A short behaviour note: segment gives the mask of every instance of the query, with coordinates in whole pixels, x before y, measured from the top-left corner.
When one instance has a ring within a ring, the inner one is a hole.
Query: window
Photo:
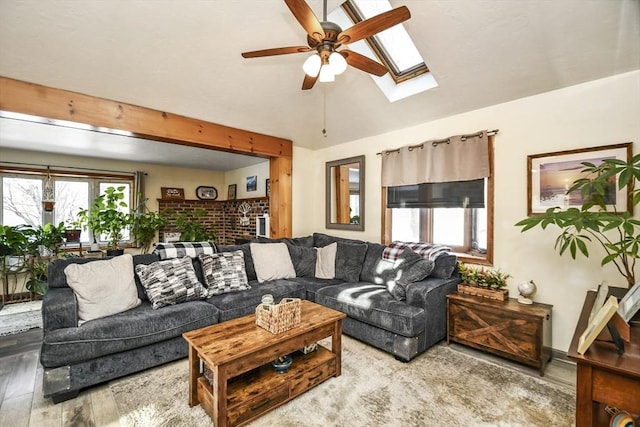
[[[380,61],[387,67],[396,83],[404,81],[428,72],[428,68],[408,33],[401,23],[375,35],[367,40],[371,48]],[[347,0],[342,6],[346,13],[355,24],[372,17],[391,10],[393,6],[386,0]]]
[[[42,195],[46,174],[46,170],[0,168],[0,189],[2,193],[0,215],[0,222],[5,225],[28,224],[34,226],[38,226],[49,223],[71,222],[79,210],[90,208],[91,201],[109,187],[125,186],[125,195],[128,205],[131,206],[131,190],[133,186],[133,177],[119,176],[112,176],[100,174],[85,174],[67,171],[55,171],[52,175],[55,192],[55,207],[53,212],[45,212],[42,206]],[[90,230],[83,230],[81,237],[81,243],[90,243],[93,239]],[[105,242],[105,236],[96,236],[99,243]],[[129,239],[128,230],[124,235],[124,241]]]
[[[492,219],[493,215],[493,177],[471,181],[427,184],[386,188],[386,196],[383,219],[385,234],[384,244],[396,240],[414,242],[426,242],[450,246],[462,261],[491,265],[493,261]],[[489,146],[493,151],[493,138],[489,137]],[[492,157],[490,167],[493,171]]]

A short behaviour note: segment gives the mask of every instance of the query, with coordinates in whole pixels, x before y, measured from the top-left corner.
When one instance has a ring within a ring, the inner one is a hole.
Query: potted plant
[[[191,210],[181,213],[177,213],[173,211],[165,211],[166,215],[181,233],[180,237],[180,241],[192,242],[205,241],[214,241],[216,237],[216,232],[215,227],[206,225],[203,220],[207,213],[205,210],[199,209]]]
[[[27,259],[31,248],[30,244],[34,231],[32,226],[23,224],[15,226],[0,225],[0,255],[2,258],[2,273],[10,272],[18,272],[27,268]]]
[[[167,224],[167,220],[157,212],[149,211],[146,205],[148,199],[144,198],[140,202],[136,210],[131,215],[131,235],[133,240],[135,240],[141,249],[142,253],[148,253],[159,229],[163,227]]]
[[[572,183],[566,194],[579,191],[583,201],[581,207],[562,210],[558,207],[549,208],[543,214],[523,219],[514,225],[522,227],[522,233],[538,226],[545,229],[552,224],[561,230],[555,242],[555,248],[561,255],[568,250],[574,260],[578,254],[588,258],[590,254],[588,246],[595,245],[601,248],[605,254],[601,261],[601,265],[613,263],[620,274],[624,277],[629,288],[635,284],[635,272],[636,262],[640,255],[640,220],[634,219],[630,212],[640,201],[640,189],[635,188],[640,176],[640,154],[635,156],[628,162],[617,159],[606,159],[598,166],[589,162],[583,162],[582,177]],[[629,211],[619,212],[613,206],[606,204],[607,197],[616,181],[619,190],[627,188],[629,192]]]
[[[47,256],[57,256],[63,243],[64,245],[66,232],[64,223],[61,222],[57,225],[48,223],[34,229],[33,236],[31,243],[32,249],[32,253]]]
[[[77,217],[73,218],[69,218],[65,223],[65,228],[64,233],[66,242],[75,243],[80,242],[82,230],[83,228],[83,224],[80,218]]]
[[[33,294],[41,296],[45,294],[48,288],[47,279],[47,271],[49,262],[48,260],[38,256],[33,258],[29,268],[29,277],[25,284],[26,289]]]
[[[118,248],[118,244],[122,240],[124,230],[130,226],[131,218],[129,214],[120,209],[127,207],[129,205],[125,202],[124,185],[116,188],[112,187],[106,188],[104,193],[94,199],[93,203],[90,210],[82,209],[77,214],[79,220],[83,225],[83,229],[90,228],[94,236],[94,239],[103,234],[107,236],[108,246],[107,255],[112,256],[123,254],[123,249]]]
[[[458,267],[459,273],[461,278],[461,282],[458,286],[458,292],[472,295],[476,295],[497,300],[504,301],[508,298],[507,279],[511,277],[509,274],[503,272],[498,269],[486,269],[482,267],[476,267],[459,262]]]

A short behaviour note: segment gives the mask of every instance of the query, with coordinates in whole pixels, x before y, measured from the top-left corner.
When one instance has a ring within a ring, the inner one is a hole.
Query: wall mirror
[[[326,229],[340,229],[360,231],[364,231],[364,224],[365,212],[364,206],[365,184],[365,155],[332,161],[326,163]]]

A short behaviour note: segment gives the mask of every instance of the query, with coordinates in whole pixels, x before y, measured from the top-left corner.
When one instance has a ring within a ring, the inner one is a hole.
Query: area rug
[[[32,301],[28,302],[10,304],[3,306],[0,310],[0,336],[8,335],[26,331],[33,328],[41,328],[42,324],[41,307],[42,301]]]
[[[471,356],[444,344],[435,346],[409,363],[399,362],[391,356],[372,347],[345,336],[343,340],[343,369],[340,377],[330,379],[293,400],[252,422],[250,426],[423,426],[439,425],[454,426],[574,426],[575,396],[573,388],[549,382],[541,378]],[[188,361],[183,360],[109,383],[121,416],[120,423],[124,426],[211,426],[211,421],[201,407],[188,407],[187,387]]]

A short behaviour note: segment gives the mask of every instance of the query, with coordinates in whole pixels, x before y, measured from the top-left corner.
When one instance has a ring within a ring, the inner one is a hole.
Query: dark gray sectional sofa
[[[357,270],[356,281],[303,277],[257,282],[249,244],[217,247],[219,252],[243,250],[246,271],[251,289],[215,295],[205,300],[190,301],[153,310],[138,277],[136,283],[142,304],[128,311],[90,321],[78,326],[76,297],[67,283],[64,268],[71,263],[95,262],[95,259],[59,259],[50,264],[48,277],[49,289],[44,297],[42,308],[44,334],[40,360],[44,368],[44,395],[58,402],[75,396],[80,389],[188,356],[187,346],[181,335],[185,332],[253,313],[263,294],[272,294],[276,302],[285,297],[306,299],[348,314],[343,323],[344,333],[390,353],[402,361],[408,361],[446,337],[446,295],[455,291],[458,281],[455,255],[443,255],[436,260],[434,271],[426,279],[412,283],[406,289],[406,300],[400,301],[393,297],[377,276],[376,269],[385,246],[316,233],[306,238],[280,239],[292,247],[324,247],[334,242],[344,242],[343,248],[358,247],[363,257],[354,259],[352,254],[337,252],[335,272],[344,271],[352,275]],[[157,255],[134,255],[134,264],[150,264],[159,259]],[[198,259],[193,259],[198,279],[204,283]]]

